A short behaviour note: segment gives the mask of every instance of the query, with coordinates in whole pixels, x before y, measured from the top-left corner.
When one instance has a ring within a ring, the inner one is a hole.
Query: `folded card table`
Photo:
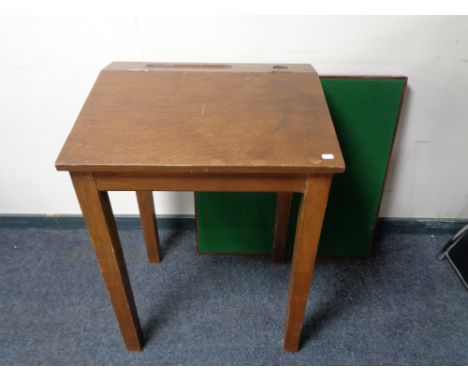
[[[272,257],[278,260],[285,247],[292,192],[299,192],[303,194],[297,225],[294,253],[292,261],[284,342],[285,351],[298,351],[300,336],[332,174],[344,171],[344,163],[318,76],[311,65],[303,64],[184,64],[115,62],[101,72],[56,162],[56,168],[70,173],[96,255],[127,349],[134,352],[142,349],[143,339],[118,235],[107,191],[136,191],[148,256],[152,263],[159,263],[159,245],[151,191],[200,191],[277,192],[276,223]]]

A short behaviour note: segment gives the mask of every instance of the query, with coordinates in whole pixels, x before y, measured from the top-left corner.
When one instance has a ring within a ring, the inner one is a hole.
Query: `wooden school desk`
[[[311,277],[332,175],[344,171],[344,163],[318,76],[310,65],[302,64],[283,65],[255,64],[176,64],[115,62],[101,72],[56,162],[56,168],[70,173],[96,255],[127,349],[131,351],[141,351],[143,339],[115,222],[108,197],[108,191],[136,191],[148,255],[151,262],[159,262],[158,238],[151,191],[234,191],[277,192],[276,227],[272,258],[280,258],[286,242],[287,226],[292,192],[302,192],[303,196],[298,217],[294,252],[292,262],[284,343],[285,351],[298,351]]]

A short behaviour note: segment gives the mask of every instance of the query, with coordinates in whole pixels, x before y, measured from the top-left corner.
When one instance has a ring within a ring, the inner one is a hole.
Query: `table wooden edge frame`
[[[306,184],[307,175],[286,175],[264,174],[247,174],[243,175],[235,174],[206,174],[202,175],[186,174],[122,174],[104,173],[98,172],[94,174],[97,189],[105,191],[195,191],[238,192],[304,192]]]
[[[279,192],[278,202],[283,207],[280,213],[282,219],[289,214],[292,192],[303,192],[298,219],[289,287],[288,305],[284,339],[284,350],[289,352],[299,350],[300,338],[321,229],[326,208],[332,175],[314,174],[294,176],[286,176],[266,174],[261,176],[243,175],[197,175],[189,174],[185,176],[176,175],[91,173],[73,172],[70,173],[96,255],[127,349],[131,351],[140,351],[143,344],[143,338],[113,215],[107,191],[137,191],[145,217],[141,219],[148,221],[148,216],[154,213],[148,201],[152,191],[234,191]],[[284,234],[284,227],[275,230]]]

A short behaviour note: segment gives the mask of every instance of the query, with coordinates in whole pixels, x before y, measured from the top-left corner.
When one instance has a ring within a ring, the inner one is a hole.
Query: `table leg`
[[[73,183],[92,242],[94,246],[99,266],[106,285],[126,346],[129,351],[140,351],[144,343],[131,288],[116,226],[107,192],[97,190],[92,174],[71,173]]]
[[[287,242],[292,199],[293,193],[287,192],[277,192],[276,207],[275,227],[273,243],[272,258],[273,263],[280,264],[284,262],[285,251]]]
[[[160,253],[158,232],[153,200],[152,191],[136,191],[137,198],[141,221],[142,228],[147,251],[148,259],[150,263],[160,263]]]
[[[289,292],[287,314],[284,341],[284,350],[293,352],[298,350],[300,342],[300,337],[305,314],[305,310],[315,262],[316,258],[321,229],[326,208],[331,180],[331,176],[316,175],[308,178],[305,192],[302,199],[299,212],[298,217],[289,287]]]

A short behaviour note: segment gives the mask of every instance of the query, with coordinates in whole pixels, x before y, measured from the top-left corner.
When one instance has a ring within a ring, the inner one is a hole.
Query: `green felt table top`
[[[366,256],[371,252],[372,239],[378,213],[403,95],[406,85],[406,77],[322,77],[321,81],[346,165],[346,172],[334,176],[319,247],[319,255],[340,256]],[[274,224],[275,206],[275,193],[196,193],[197,227],[198,243],[200,252],[233,253],[267,253],[271,251]],[[292,251],[297,211],[300,199],[300,194],[294,196],[290,225],[288,252]]]

